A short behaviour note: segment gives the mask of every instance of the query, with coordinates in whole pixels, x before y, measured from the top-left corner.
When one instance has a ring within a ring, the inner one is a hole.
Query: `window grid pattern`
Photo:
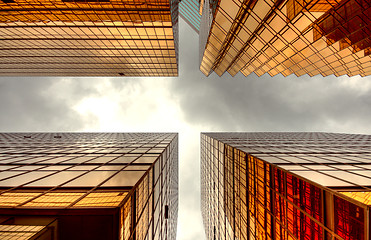
[[[13,3],[0,3],[0,39],[1,43],[0,52],[0,75],[26,75],[101,76],[177,76],[178,72],[177,59],[178,46],[177,1],[155,0],[143,2],[133,1],[84,2],[42,1],[24,1],[20,0]]]
[[[15,226],[11,225],[0,225],[0,237],[1,239],[12,240],[21,240],[36,239],[33,237],[35,237],[45,230],[45,226],[33,226],[23,225],[25,226],[19,225]]]
[[[202,133],[201,138],[201,161],[202,211],[206,234],[208,239],[267,239],[297,240],[307,239],[366,240],[370,239],[368,227],[370,223],[367,217],[370,207],[369,197],[371,192],[369,183],[371,166],[371,136],[354,134],[308,133]],[[220,162],[221,176],[215,176],[215,156]],[[221,188],[213,189],[213,184],[217,181],[222,181]],[[217,195],[223,195],[222,202],[217,201]],[[213,231],[214,225],[223,231]],[[217,206],[222,203],[223,207],[220,211]],[[217,218],[218,213],[225,217]],[[214,155],[218,151],[222,156]]]
[[[119,209],[120,216],[118,237],[123,240],[140,239],[175,239],[178,207],[178,163],[177,134],[167,133],[1,133],[0,141],[0,209],[11,211],[33,209],[100,209],[115,208]],[[169,219],[164,219],[164,210],[166,204],[169,208]]]
[[[260,0],[254,1],[233,1],[221,0],[215,13],[206,45],[200,50],[203,54],[200,69],[207,76],[214,70],[220,77],[226,70],[233,76],[239,72],[247,76],[253,72],[259,76],[267,73],[272,76],[280,73],[285,76],[292,74],[299,76],[306,74],[313,76],[319,74],[326,76],[333,74],[337,76],[344,75],[352,76],[357,75],[368,76],[371,72],[369,29],[370,21],[369,15],[370,9],[370,3],[366,1],[345,0],[341,1],[332,0],[316,1],[291,0],[287,1]]]
[[[199,13],[200,8],[200,4],[198,0],[182,0],[179,4],[179,14],[187,23],[192,29],[198,33],[199,33],[200,29],[201,16]]]

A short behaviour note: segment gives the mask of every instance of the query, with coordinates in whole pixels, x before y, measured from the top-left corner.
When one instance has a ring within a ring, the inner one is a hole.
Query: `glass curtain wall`
[[[247,1],[231,0],[221,0],[217,2],[216,10],[211,13],[207,10],[215,6],[214,1],[208,0],[202,0],[201,5],[205,11],[203,13],[202,22],[208,22],[212,21],[212,25],[201,23],[202,26],[208,25],[208,31],[201,42],[207,44],[200,44],[201,65],[200,70],[207,76],[214,71],[219,76],[223,75],[226,71],[234,76],[239,72],[246,76],[252,73],[260,76],[266,73],[272,76],[279,74],[286,76],[293,74],[300,76],[306,74],[313,76],[319,74],[326,76],[333,74],[337,76],[345,75],[352,76],[356,75],[367,76],[371,74],[371,58],[370,51],[371,47],[370,34],[370,2],[365,0],[324,0],[316,1],[294,0],[285,1],[281,0],[251,0]]]
[[[120,239],[124,240],[153,239],[175,239],[178,207],[178,157],[177,134],[167,133],[58,133],[2,133],[0,137],[1,152],[0,157],[0,226],[14,227],[39,225],[44,222],[47,229],[53,229],[55,239]]]
[[[367,135],[334,135],[319,133],[311,137],[309,133],[254,133],[250,134],[226,133],[206,133],[201,135],[201,165],[202,211],[207,239],[251,239],[268,240],[272,239],[297,240],[369,240],[369,219],[371,191],[367,186],[371,181],[370,174],[371,150],[371,137]],[[314,175],[315,172],[335,176],[344,170],[343,183],[336,182],[332,179]],[[364,179],[363,185],[358,185],[352,176],[345,175],[348,171],[353,175],[362,174],[369,177]],[[347,150],[352,149],[342,159],[337,158],[338,154]],[[307,170],[308,176],[302,177]],[[332,167],[332,171],[324,171]]]
[[[144,1],[120,0],[103,1],[59,0],[37,0],[33,1],[25,0],[5,0],[0,2],[0,76],[17,76],[21,75],[54,76],[178,76],[178,0],[159,0]]]

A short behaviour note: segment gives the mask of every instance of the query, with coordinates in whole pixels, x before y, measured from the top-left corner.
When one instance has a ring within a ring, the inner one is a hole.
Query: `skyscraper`
[[[201,16],[199,12],[200,10],[200,5],[198,0],[183,0],[179,2],[179,14],[193,30],[199,33],[200,28]]]
[[[37,239],[52,239],[56,240],[91,239],[139,240],[144,239],[176,239],[176,233],[178,202],[178,136],[173,133],[1,133],[0,141],[0,239]]]
[[[122,76],[178,76],[178,0],[150,0],[146,1],[124,0],[34,0],[0,0],[0,76]]]
[[[370,240],[371,198],[371,135],[320,133],[270,133],[205,133],[201,135],[201,172],[202,212],[207,238],[212,239],[302,240]]]
[[[209,75],[213,71],[220,76],[227,71],[233,76],[239,72],[247,76],[253,72],[259,76],[267,73],[272,76],[280,73],[285,76],[292,74],[299,76],[306,74],[313,76],[319,74],[326,76],[333,74],[337,76],[344,75],[352,76],[356,75],[367,76],[371,74],[370,6],[370,0],[322,0],[316,1],[294,0],[283,1],[263,0],[240,1],[230,0],[201,0],[201,6],[203,6],[201,26],[200,47],[201,62],[200,69],[205,75]]]

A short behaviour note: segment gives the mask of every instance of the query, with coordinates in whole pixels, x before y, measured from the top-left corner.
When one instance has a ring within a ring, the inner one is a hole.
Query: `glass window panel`
[[[64,186],[71,187],[75,187],[92,186],[96,186],[104,181],[115,173],[116,172],[108,171],[92,171],[94,172],[90,172],[64,185]]]
[[[0,182],[0,186],[14,187],[17,186],[27,184],[27,183],[36,179],[41,178],[45,176],[56,172],[50,171],[39,171],[37,172],[31,172],[15,177],[5,180]]]
[[[110,164],[113,163],[115,164],[120,163],[129,163],[131,162],[140,156],[140,155],[135,154],[133,155],[125,155],[114,160],[110,162]]]
[[[123,201],[127,194],[127,192],[94,192],[89,194],[82,199],[73,206],[74,207],[117,207]]]
[[[134,186],[144,174],[146,172],[144,171],[123,171],[119,173],[102,185],[104,187],[116,187],[121,186],[119,187],[126,186]]]
[[[57,166],[49,166],[42,169],[43,170],[48,170],[46,171],[53,170],[57,170],[55,171],[63,170],[72,166],[72,165],[63,166],[59,165],[55,165]]]
[[[93,166],[91,165],[79,165],[81,166],[76,166],[69,169],[68,170],[68,171],[73,170],[71,171],[82,170],[90,170],[95,168],[98,166],[94,165]]]
[[[135,163],[152,163],[161,155],[144,155],[142,156],[136,160],[135,159]]]
[[[40,186],[38,187],[54,186],[58,186],[63,183],[68,181],[86,172],[84,171],[63,171],[65,172],[60,172],[52,175],[27,185],[27,186],[31,186],[35,187]],[[41,173],[44,173],[44,171],[42,171],[35,174]]]
[[[337,179],[334,178],[318,172],[312,171],[291,171],[294,173],[309,180],[313,179],[314,180],[315,178],[316,183],[320,184],[321,185],[330,187],[333,186],[352,186],[352,184],[345,182],[341,180]]]

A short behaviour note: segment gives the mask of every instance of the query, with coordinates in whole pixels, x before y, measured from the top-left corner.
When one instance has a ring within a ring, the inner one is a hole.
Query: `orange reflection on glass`
[[[33,237],[45,228],[45,226],[41,226],[17,225],[0,225],[0,239],[10,239],[8,240],[19,239],[25,240],[30,239],[35,239],[31,237]]]
[[[371,205],[371,192],[340,192],[340,193],[345,195],[358,201],[366,205]]]
[[[0,195],[0,207],[13,207],[23,203],[31,199],[39,194],[39,193],[20,192],[12,192],[8,193],[4,193]]]
[[[123,201],[127,194],[127,192],[94,192],[96,193],[91,193],[75,204],[73,207],[114,207],[119,206],[119,204]]]
[[[64,193],[58,192],[54,193],[47,193],[39,197],[24,205],[26,207],[66,207],[68,206],[75,201],[85,193],[77,193],[79,192],[70,193],[62,192]]]

